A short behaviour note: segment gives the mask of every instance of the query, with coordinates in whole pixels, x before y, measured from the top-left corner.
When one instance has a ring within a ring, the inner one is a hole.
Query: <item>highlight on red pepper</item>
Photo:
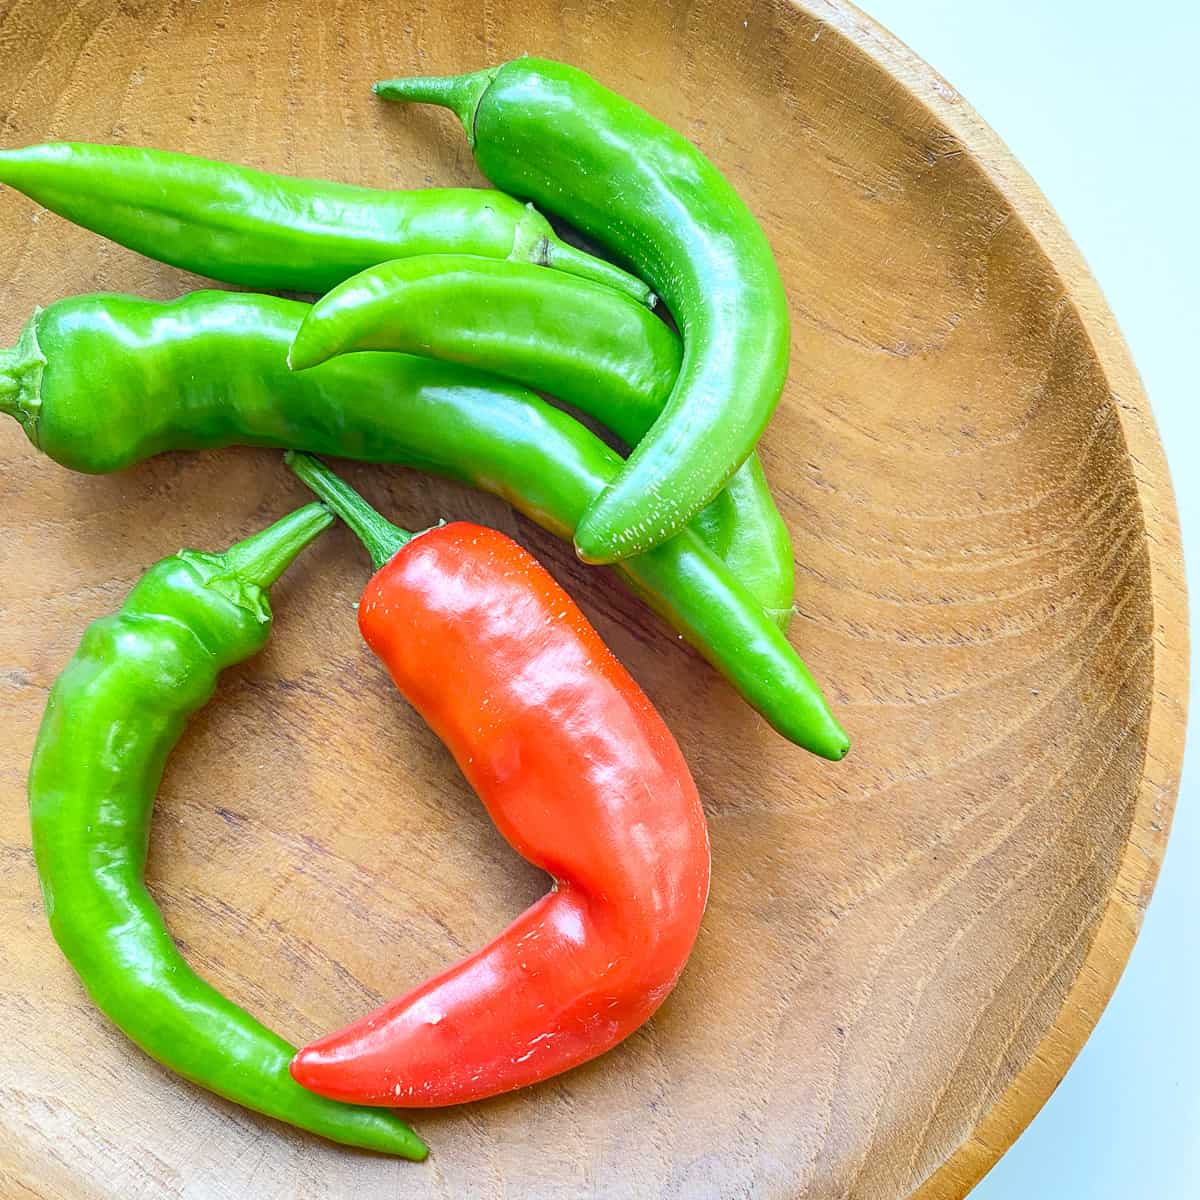
[[[676,742],[654,707],[565,592],[533,557],[502,533],[463,521],[412,536],[390,524],[326,467],[305,454],[288,454],[289,465],[361,538],[377,567],[358,604],[360,631],[404,695],[446,744],[502,834],[519,854],[554,877],[551,891],[478,952],[351,1024],[299,1050],[290,1067],[296,1081],[323,1096],[372,1105],[435,1107],[483,1099],[549,1078],[611,1049],[648,1020],[676,984],[696,938],[708,894],[710,863],[707,827],[694,782]]]

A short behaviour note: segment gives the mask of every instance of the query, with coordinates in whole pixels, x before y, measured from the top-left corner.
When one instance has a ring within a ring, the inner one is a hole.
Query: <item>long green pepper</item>
[[[293,1081],[288,1068],[295,1049],[195,974],[180,954],[143,882],[151,815],[165,763],[191,715],[210,699],[221,671],[261,650],[272,628],[267,590],[301,550],[333,520],[323,505],[311,504],[219,555],[184,551],[149,568],[117,613],[91,623],[75,655],[52,687],[33,756],[29,779],[33,847],[47,914],[56,940],[98,1007],[143,1050],[185,1078],[246,1107],[342,1143],[420,1160],[428,1153],[424,1144],[405,1124],[386,1111],[337,1103],[308,1092]]]
[[[526,56],[496,67],[454,77],[399,79],[376,84],[376,93],[389,100],[444,105],[460,118],[480,171],[499,188],[564,218],[642,273],[669,307],[683,338],[684,356],[677,383],[658,420],[612,482],[585,513],[574,535],[579,554],[588,562],[608,562],[645,550],[675,533],[708,503],[752,450],[779,399],[786,376],[789,352],[789,309],[779,271],[763,231],[733,187],[691,141],[574,66]]]
[[[655,422],[675,384],[683,352],[678,336],[644,307],[604,286],[525,264],[461,255],[429,255],[400,259],[366,269],[319,298],[305,318],[288,357],[293,369],[306,369],[348,351],[385,350],[427,355],[475,367],[550,394],[599,420],[632,447],[636,445]],[[750,456],[715,499],[694,518],[693,527],[784,629],[788,626],[794,595],[794,568],[789,533],[774,504],[757,453]]]
[[[62,217],[150,257],[211,278],[250,287],[320,293],[373,263],[410,255],[448,252],[527,262],[604,283],[648,305],[655,301],[650,289],[634,276],[561,240],[541,213],[499,191],[478,189],[381,190],[326,181],[282,176],[188,155],[145,148],[81,143],[50,143],[0,151],[0,179]]]
[[[104,294],[61,301],[35,314],[14,349],[0,353],[0,409],[16,417],[35,446],[66,467],[96,473],[113,471],[166,450],[209,449],[238,444],[292,448],[367,461],[399,463],[452,478],[504,497],[548,530],[569,539],[582,513],[621,467],[621,457],[576,421],[520,387],[454,364],[400,354],[368,353],[346,356],[309,371],[289,372],[285,359],[308,306],[274,297],[202,292],[168,304]],[[654,551],[618,564],[624,579],[726,678],[784,736],[826,758],[841,759],[850,745],[808,671],[771,616],[692,531],[687,530]]]

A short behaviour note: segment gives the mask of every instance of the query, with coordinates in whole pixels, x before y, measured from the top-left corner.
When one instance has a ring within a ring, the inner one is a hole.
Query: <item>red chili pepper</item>
[[[675,985],[696,938],[709,887],[709,850],[706,824],[694,783],[673,736],[651,704],[565,592],[526,551],[497,531],[466,523],[446,524],[409,540],[315,460],[292,454],[291,467],[360,535],[379,568],[358,605],[360,631],[406,697],[445,742],[501,832],[518,853],[554,876],[554,888],[482,950],[344,1029],[300,1049],[290,1068],[298,1083],[325,1096],[365,1104],[427,1108],[481,1099],[548,1078],[605,1052],[646,1022]]]

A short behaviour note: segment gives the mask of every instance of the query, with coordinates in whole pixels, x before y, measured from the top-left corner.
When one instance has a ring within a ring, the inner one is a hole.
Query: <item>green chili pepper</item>
[[[340,1142],[422,1160],[427,1152],[423,1142],[393,1114],[319,1098],[294,1082],[288,1068],[295,1049],[197,976],[180,954],[143,882],[151,816],[165,762],[191,715],[211,698],[220,671],[255,654],[266,642],[272,625],[267,589],[297,555],[333,518],[322,505],[312,503],[220,555],[183,551],[152,566],[117,612],[90,625],[76,654],[52,687],[35,749],[29,779],[33,847],[47,913],[54,936],[97,1006],[141,1048],[177,1073],[239,1104]]]
[[[648,287],[633,276],[562,241],[538,211],[496,191],[476,189],[390,191],[276,175],[183,154],[133,147],[79,143],[53,143],[0,151],[0,179],[65,218],[150,257],[215,279],[257,288],[321,292],[373,263],[414,254],[453,252],[529,262],[604,283],[652,305],[654,298]]]
[[[165,304],[119,296],[93,296],[61,301],[34,315],[15,349],[0,353],[0,410],[15,415],[34,444],[64,466],[91,472],[113,471],[168,449],[207,449],[233,444],[279,446],[377,462],[400,463],[462,481],[502,496],[550,531],[569,538],[581,513],[620,468],[620,456],[573,419],[520,387],[454,364],[399,354],[358,354],[298,374],[287,370],[286,355],[308,306],[272,297],[210,291]],[[849,743],[797,654],[763,608],[694,533],[688,530],[654,552],[619,564],[624,578],[786,737],[829,758],[841,759]]]
[[[551,394],[599,420],[630,445],[636,445],[656,419],[677,378],[681,356],[679,338],[647,309],[606,287],[524,264],[457,255],[431,255],[398,260],[372,267],[335,288],[313,306],[297,334],[288,359],[294,369],[305,369],[352,350],[387,350],[429,355],[479,368]],[[731,570],[786,628],[794,593],[794,572],[789,534],[772,501],[757,455],[752,454],[713,503],[724,509],[701,511],[710,545],[721,536],[714,526],[729,526],[731,535],[721,554]]]
[[[779,273],[763,231],[732,187],[700,151],[678,133],[572,66],[524,57],[495,68],[457,77],[406,79],[377,84],[376,92],[387,99],[438,104],[452,109],[461,120],[481,171],[496,185],[565,218],[643,273],[669,306],[683,337],[685,358],[674,390],[655,426],[631,454],[623,470],[585,514],[574,535],[579,554],[587,561],[606,562],[646,549],[676,532],[715,494],[751,451],[778,401],[786,375],[789,346],[789,309]]]

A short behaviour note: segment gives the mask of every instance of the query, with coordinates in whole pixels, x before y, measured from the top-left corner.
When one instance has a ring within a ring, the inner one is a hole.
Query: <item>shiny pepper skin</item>
[[[526,262],[595,280],[648,304],[655,302],[649,288],[633,276],[562,241],[541,214],[500,191],[468,188],[428,188],[410,191],[386,190],[274,174],[185,154],[133,146],[59,142],[0,150],[0,180],[61,216],[147,256],[211,278],[257,288],[320,293],[370,264],[409,255],[448,252]]]
[[[659,419],[576,527],[575,544],[585,562],[610,562],[648,549],[676,533],[715,495],[752,450],[780,398],[787,371],[790,345],[788,301],[767,237],[740,196],[706,156],[681,134],[572,65],[526,56],[496,67],[454,77],[399,79],[376,84],[376,93],[392,101],[438,104],[451,109],[461,121],[479,169],[498,187],[565,219],[639,271],[665,301],[679,329],[685,350],[677,381]]]
[[[298,1082],[330,1098],[365,1104],[428,1107],[482,1099],[548,1078],[605,1052],[646,1022],[675,985],[697,936],[710,882],[706,823],[693,780],[675,740],[649,701],[561,587],[527,552],[501,533],[469,523],[452,523],[418,535],[387,560],[366,587],[359,605],[359,628],[402,692],[447,746],[498,828],[518,853],[553,876],[554,888],[477,953],[351,1025],[300,1050],[292,1065]],[[342,516],[338,498],[318,490]],[[312,469],[297,471],[312,485]]]

